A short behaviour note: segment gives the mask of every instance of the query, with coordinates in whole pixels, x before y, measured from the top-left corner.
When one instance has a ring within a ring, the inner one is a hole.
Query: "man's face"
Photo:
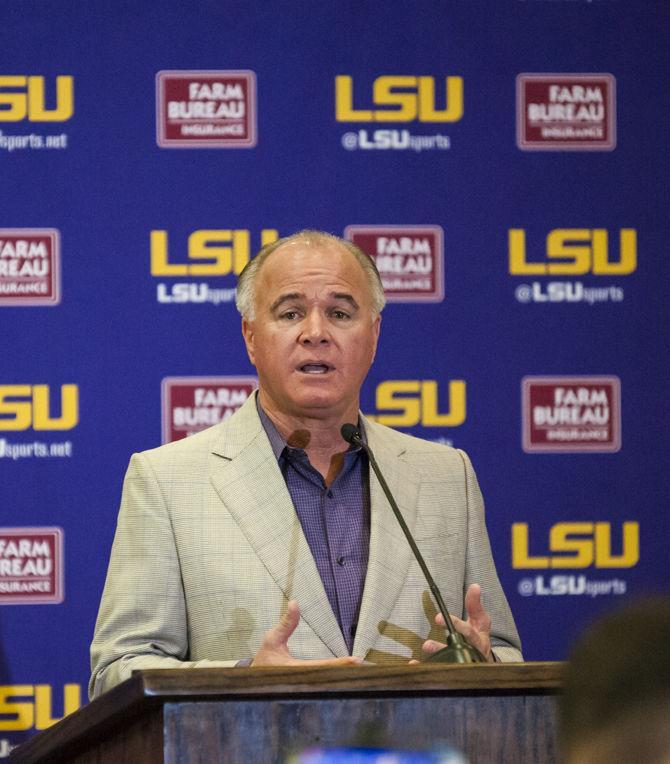
[[[242,320],[243,333],[250,359],[257,369],[262,404],[268,413],[299,418],[357,420],[360,388],[374,357],[379,333],[380,315],[373,318],[372,303],[365,273],[352,254],[336,244],[308,245],[302,242],[292,242],[273,252],[262,266],[255,285],[255,309],[253,321]]]

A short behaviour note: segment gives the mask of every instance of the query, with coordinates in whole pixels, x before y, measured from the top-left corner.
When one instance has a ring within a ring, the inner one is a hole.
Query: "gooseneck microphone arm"
[[[341,428],[341,434],[344,440],[353,445],[361,447],[367,455],[371,466],[418,563],[428,584],[430,590],[444,619],[448,633],[447,646],[430,656],[427,660],[436,662],[465,663],[485,662],[485,658],[474,646],[470,645],[460,633],[456,631],[450,615],[437,586],[390,490],[371,450],[363,440],[359,429],[351,423],[346,423]]]

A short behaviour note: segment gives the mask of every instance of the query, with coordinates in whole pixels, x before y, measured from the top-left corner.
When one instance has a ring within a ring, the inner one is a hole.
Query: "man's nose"
[[[305,317],[303,322],[300,340],[303,344],[314,344],[325,343],[329,341],[328,328],[326,318],[319,310],[311,310]]]

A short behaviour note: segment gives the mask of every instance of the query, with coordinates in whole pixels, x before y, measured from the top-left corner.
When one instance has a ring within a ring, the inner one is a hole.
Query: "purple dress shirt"
[[[368,561],[370,528],[369,474],[367,457],[361,448],[351,447],[344,455],[344,462],[340,472],[329,488],[323,477],[310,463],[305,450],[288,446],[257,400],[258,413],[282,473],[321,578],[327,596],[342,632],[348,651],[352,652]]]

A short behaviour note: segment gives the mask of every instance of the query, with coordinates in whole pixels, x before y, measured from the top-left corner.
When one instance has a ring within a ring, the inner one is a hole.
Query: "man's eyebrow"
[[[269,311],[273,312],[286,302],[306,299],[304,293],[293,292],[280,295],[272,304]],[[345,301],[350,304],[353,309],[358,310],[359,305],[350,293],[331,292],[329,295],[332,299]]]
[[[353,308],[357,310],[359,306],[351,294],[347,293],[339,293],[331,292],[330,296],[338,300],[342,300],[348,302]]]
[[[271,306],[270,309],[273,312],[281,305],[285,302],[290,301],[302,299],[304,298],[304,294],[295,292],[293,293],[288,293],[281,295],[275,301]]]

